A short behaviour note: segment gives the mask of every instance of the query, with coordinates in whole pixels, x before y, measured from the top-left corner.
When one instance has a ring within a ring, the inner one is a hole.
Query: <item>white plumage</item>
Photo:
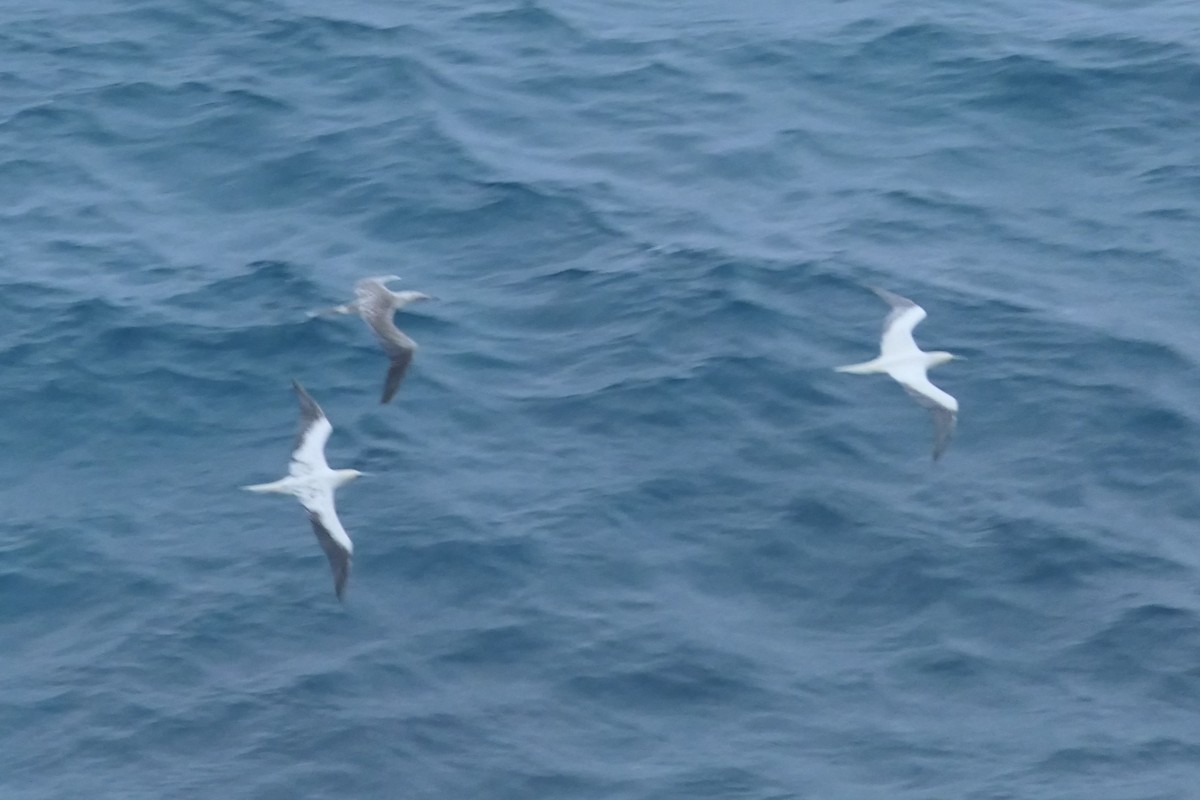
[[[299,399],[301,412],[300,428],[290,464],[288,476],[275,482],[241,487],[249,491],[289,494],[296,496],[307,512],[317,538],[331,565],[337,598],[342,599],[349,573],[353,544],[337,516],[334,500],[336,488],[364,474],[354,469],[331,469],[325,459],[324,448],[333,427],[317,404],[297,381],[292,382]]]
[[[954,397],[931,383],[927,375],[927,369],[960,357],[944,351],[924,352],[918,347],[913,336],[913,330],[927,315],[925,310],[911,300],[876,287],[873,291],[892,306],[892,311],[885,320],[881,338],[880,355],[871,361],[835,368],[840,372],[859,374],[886,373],[902,385],[916,401],[931,411],[935,427],[933,458],[938,459],[948,446],[956,424],[958,402]]]

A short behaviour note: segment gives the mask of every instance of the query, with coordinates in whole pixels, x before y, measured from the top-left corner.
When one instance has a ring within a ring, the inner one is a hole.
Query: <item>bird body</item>
[[[410,291],[395,292],[387,288],[387,282],[400,279],[397,275],[364,278],[355,284],[355,298],[352,302],[329,309],[326,313],[350,314],[357,313],[372,330],[391,363],[385,379],[381,402],[386,404],[393,398],[417,349],[416,343],[396,327],[393,317],[395,312],[413,302],[432,298],[420,292]]]
[[[931,383],[927,374],[928,369],[961,357],[945,351],[928,352],[920,350],[913,337],[913,330],[927,315],[924,309],[909,299],[881,289],[872,290],[892,306],[892,311],[885,320],[878,357],[866,362],[837,367],[835,371],[854,374],[886,373],[900,384],[916,401],[930,410],[933,416],[935,427],[933,458],[937,460],[948,446],[956,424],[958,405],[956,398]]]
[[[244,486],[245,490],[260,493],[277,493],[295,495],[307,512],[317,538],[331,565],[338,599],[342,599],[350,568],[353,544],[338,518],[334,502],[334,493],[337,488],[364,474],[356,469],[333,469],[328,466],[324,454],[324,447],[333,427],[317,404],[297,381],[292,382],[298,396],[301,410],[301,425],[286,477],[270,483]]]

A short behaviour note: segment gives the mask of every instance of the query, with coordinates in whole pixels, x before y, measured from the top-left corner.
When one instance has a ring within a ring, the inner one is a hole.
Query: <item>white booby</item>
[[[936,461],[948,446],[956,424],[958,405],[956,398],[931,383],[927,376],[927,369],[962,357],[943,351],[926,352],[919,349],[913,337],[913,330],[927,315],[923,308],[907,298],[882,289],[872,289],[894,309],[885,319],[880,348],[880,356],[870,361],[835,368],[840,372],[859,374],[886,373],[898,382],[918,403],[931,410],[935,428],[933,457]]]

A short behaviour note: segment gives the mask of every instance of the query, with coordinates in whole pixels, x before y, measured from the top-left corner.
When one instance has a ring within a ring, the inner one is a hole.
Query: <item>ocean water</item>
[[[0,5],[0,396],[0,796],[3,800],[213,798],[778,799],[1159,800],[1200,797],[1200,139],[1200,6],[1190,0],[748,2],[247,0],[13,2]],[[296,502],[237,489],[282,475],[298,421],[290,380],[302,381],[333,420],[329,462],[373,473],[338,492],[339,513],[357,548],[345,605],[335,601],[328,566]],[[866,286],[902,292],[929,310],[917,341],[967,356],[933,374],[962,403],[957,437],[934,464],[928,415],[886,378],[836,374],[830,367],[872,357],[885,308]],[[384,359],[357,318],[307,319],[306,312],[346,300],[356,278],[393,272],[437,299],[399,317],[421,348],[394,403],[378,404]]]

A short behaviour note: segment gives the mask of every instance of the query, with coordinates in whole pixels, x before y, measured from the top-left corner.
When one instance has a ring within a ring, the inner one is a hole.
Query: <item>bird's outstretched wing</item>
[[[391,292],[386,285],[387,281],[392,279],[396,276],[377,276],[360,279],[354,284],[355,302],[360,306],[370,305],[382,302],[390,303]]]
[[[356,289],[359,293],[359,313],[375,335],[381,347],[391,362],[385,381],[381,402],[386,403],[390,401],[398,389],[416,350],[416,343],[394,325],[395,302],[390,292],[380,284],[370,284],[364,281]]]
[[[293,385],[298,397],[300,406],[300,424],[289,470],[292,476],[311,474],[315,469],[327,467],[324,454],[324,448],[333,427],[319,406],[298,382],[294,380]]]
[[[315,534],[330,564],[333,576],[336,596],[342,600],[349,574],[353,547],[350,539],[338,519],[334,505],[332,489],[301,497],[301,502],[307,512]]]
[[[956,426],[958,403],[954,397],[931,383],[923,369],[915,369],[901,372],[892,371],[891,375],[919,404],[930,410],[933,419],[935,432],[933,452],[933,459],[938,460],[948,447]]]
[[[877,287],[871,287],[876,294],[891,306],[892,310],[884,320],[880,346],[881,354],[886,357],[901,356],[917,352],[918,348],[913,337],[913,330],[927,315],[923,308],[907,298]]]
[[[386,404],[394,397],[413,357],[415,350],[415,344],[400,332],[400,336],[409,342],[409,347],[398,346],[388,353],[391,361],[391,365],[386,375],[380,403]]]

